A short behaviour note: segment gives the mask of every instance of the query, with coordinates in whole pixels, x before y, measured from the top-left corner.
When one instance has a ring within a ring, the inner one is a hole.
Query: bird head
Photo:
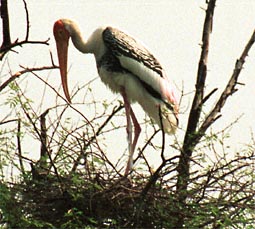
[[[61,20],[56,21],[53,28],[53,31],[56,43],[57,51],[58,55],[59,65],[62,83],[63,88],[66,98],[70,104],[71,102],[70,95],[69,93],[67,79],[67,70],[68,50],[68,46],[70,37],[70,33],[67,28],[69,27],[64,25],[66,24],[65,23],[64,20],[59,19]]]

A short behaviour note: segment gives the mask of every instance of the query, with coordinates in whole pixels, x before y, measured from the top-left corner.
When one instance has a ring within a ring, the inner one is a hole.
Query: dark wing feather
[[[106,47],[108,47],[116,57],[117,56],[123,55],[127,57],[131,58],[141,63],[150,69],[156,72],[159,76],[163,77],[164,73],[164,72],[160,64],[156,58],[143,46],[139,43],[133,38],[125,33],[115,28],[109,27],[108,27],[104,30],[103,35],[103,39],[105,43]]]

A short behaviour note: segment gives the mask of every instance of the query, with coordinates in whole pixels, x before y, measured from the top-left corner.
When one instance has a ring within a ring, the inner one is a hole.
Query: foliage
[[[184,228],[215,228],[219,227],[226,228],[235,225],[239,227],[247,227],[252,225],[254,217],[254,155],[255,141],[246,147],[233,158],[227,158],[228,153],[224,145],[227,129],[222,130],[222,136],[220,133],[207,135],[195,151],[192,160],[192,169],[187,192],[187,202],[185,207],[179,205],[176,189],[176,168],[179,156],[165,159],[162,155],[164,166],[159,172],[156,183],[151,185],[151,179],[156,173],[148,173],[152,168],[144,161],[144,166],[130,174],[129,178],[121,176],[121,167],[117,164],[113,165],[107,158],[101,143],[97,141],[97,137],[105,136],[119,127],[115,124],[111,130],[111,122],[118,113],[123,112],[122,105],[104,107],[102,114],[95,118],[88,124],[86,120],[82,120],[79,124],[73,125],[65,114],[68,110],[67,106],[57,105],[40,115],[33,113],[32,104],[34,103],[16,88],[11,88],[14,98],[16,93],[17,99],[8,99],[7,103],[14,100],[18,101],[13,108],[18,115],[24,128],[9,137],[8,141],[2,141],[2,150],[4,144],[13,144],[8,147],[8,154],[2,151],[2,155],[6,156],[5,163],[1,162],[3,169],[9,163],[21,172],[18,180],[11,183],[4,181],[5,175],[2,168],[1,198],[2,225],[6,224],[10,227],[82,228],[105,227],[131,227],[170,228],[176,224],[176,215],[181,213],[185,223]],[[34,140],[41,143],[40,159],[34,161],[17,152],[16,138],[22,138],[28,134],[32,135]],[[161,132],[155,131],[145,144],[140,151],[139,160],[145,160],[143,156],[149,144],[157,146],[153,139]],[[2,129],[3,139],[15,130]],[[28,163],[32,167],[23,171],[22,167]],[[47,129],[41,128],[47,122]],[[47,135],[47,142],[41,137]],[[54,116],[57,109],[60,115]],[[101,126],[94,124],[94,120]],[[216,145],[220,146],[216,151]],[[96,137],[92,134],[98,133]],[[158,148],[162,150],[159,144]]]

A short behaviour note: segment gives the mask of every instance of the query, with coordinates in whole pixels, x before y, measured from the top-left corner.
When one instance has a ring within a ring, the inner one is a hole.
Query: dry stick
[[[3,32],[2,30],[3,37],[3,41],[1,47],[2,48],[10,45],[11,43],[10,33],[9,20],[8,9],[8,5],[7,0],[1,0],[1,10],[2,26]]]
[[[194,181],[196,181],[204,177],[208,177],[207,178],[213,175],[213,178],[208,181],[208,186],[211,186],[216,183],[220,180],[222,180],[229,175],[230,175],[243,168],[244,167],[249,166],[249,164],[242,164],[248,160],[254,160],[254,154],[252,154],[248,156],[244,156],[235,158],[228,162],[224,164],[219,166],[217,165],[215,165],[215,167],[211,169],[205,174],[200,175],[193,178],[191,179]],[[230,169],[229,168],[234,166],[235,163],[241,164],[236,167],[235,167],[228,172],[223,174],[219,176],[216,176],[217,172],[224,170],[226,168]]]
[[[49,37],[47,40],[43,41],[30,41],[28,40],[29,36],[29,26],[30,28],[29,19],[29,15],[27,5],[25,0],[23,0],[26,16],[26,36],[24,40],[19,42],[17,38],[12,44],[11,42],[10,33],[9,20],[8,9],[7,4],[8,6],[7,0],[1,0],[1,15],[3,23],[3,42],[0,48],[0,60],[2,60],[6,53],[10,52],[8,51],[14,51],[11,49],[17,46],[21,46],[24,44],[40,44],[49,45],[48,40],[49,42]]]
[[[247,202],[251,202],[254,198],[254,193],[252,193],[246,194],[245,190],[244,189],[245,185],[238,190],[238,192],[243,194],[240,196],[236,195],[233,195],[235,196],[231,198],[231,200],[220,203],[216,202],[214,204],[218,206],[216,207],[221,209],[222,210],[218,214],[213,217],[208,217],[208,221],[204,222],[198,226],[196,227],[199,228],[204,228],[208,225],[213,223],[214,222],[215,223],[213,228],[221,228],[225,221],[231,219],[231,221],[234,221],[234,217],[248,209],[253,213],[255,209],[254,204],[247,204]],[[254,222],[254,217],[253,219],[251,215],[251,219],[247,221]],[[226,220],[226,211],[228,216]],[[240,219],[238,219],[237,222],[240,223]],[[243,196],[244,192],[246,196]]]
[[[205,104],[206,101],[219,89],[217,88],[216,88],[212,90],[208,95],[203,98],[202,103],[203,104]]]
[[[26,73],[28,73],[36,71],[50,70],[58,68],[57,66],[53,65],[51,66],[47,66],[31,68],[26,68],[22,66],[19,66],[23,68],[23,70],[19,71],[14,74],[2,84],[0,86],[0,92],[12,82],[16,79],[20,77],[22,75]]]
[[[142,156],[145,161],[146,164],[149,170],[149,171],[151,174],[152,176],[152,172],[150,171],[150,167],[148,162],[145,157],[143,153],[147,147],[151,142],[152,140],[160,130],[160,129],[156,130],[155,130],[151,137],[148,139],[143,147],[139,152],[137,157],[134,159],[133,163],[134,165],[141,156]]]
[[[224,105],[228,97],[237,91],[237,89],[235,89],[235,86],[240,83],[238,83],[238,78],[245,62],[245,59],[248,55],[248,53],[255,41],[255,30],[254,30],[250,39],[245,47],[243,52],[240,57],[236,62],[234,70],[232,75],[226,87],[215,106],[206,118],[199,130],[199,134],[200,132],[202,136],[208,128],[213,123],[214,123],[217,118],[217,116],[220,112]]]
[[[211,0],[208,5],[206,12],[206,14],[203,31],[202,42],[203,42],[202,47],[198,70],[195,95],[193,101],[189,116],[187,129],[185,134],[183,146],[181,152],[179,163],[177,167],[178,176],[177,183],[176,191],[180,202],[184,202],[186,198],[187,192],[187,187],[189,175],[189,166],[190,158],[192,154],[194,148],[197,143],[196,130],[198,126],[202,108],[204,97],[204,90],[205,82],[207,74],[207,63],[209,48],[209,40],[212,29],[213,20],[213,16],[215,5],[216,0]],[[182,219],[177,226],[182,227]],[[213,92],[208,95],[210,96]]]
[[[47,147],[47,136],[46,119],[46,115],[48,114],[49,110],[48,108],[45,112],[40,115],[40,119],[41,137],[41,146],[40,157],[38,161],[39,164],[41,168],[46,169],[47,167],[47,162],[46,158],[48,150]]]
[[[179,208],[176,215],[176,222],[173,226],[176,228],[183,228],[184,220],[182,209],[184,207],[186,199],[188,194],[187,192],[189,176],[190,164],[190,159],[194,148],[198,142],[197,135],[196,131],[198,127],[204,98],[204,90],[207,73],[207,65],[209,49],[210,33],[212,32],[213,18],[216,0],[210,0],[207,7],[203,30],[202,43],[202,47],[201,54],[199,62],[198,69],[196,84],[196,89],[195,94],[189,116],[187,128],[179,161],[176,169],[178,173],[177,175],[176,192],[176,196]]]
[[[185,167],[184,166],[180,164],[179,168],[178,169],[179,174],[177,186],[177,190],[179,191],[179,201],[185,201],[185,200],[187,196],[187,180],[189,176],[188,171],[189,170],[185,170],[186,174],[182,172],[180,168],[186,168],[184,167],[189,168],[189,158],[191,155],[192,151],[194,147],[204,135],[206,131],[217,119],[221,117],[220,112],[229,96],[236,92],[235,86],[240,83],[237,82],[238,78],[245,62],[245,59],[248,55],[248,53],[255,41],[255,31],[253,31],[253,33],[244,50],[240,57],[236,62],[234,70],[232,75],[225,89],[222,93],[218,101],[215,106],[206,118],[204,122],[203,122],[196,135],[195,134],[189,137],[193,140],[193,145],[190,141],[188,145],[187,145],[186,149],[183,153],[187,152],[191,154],[185,155],[184,156],[185,160],[183,160],[184,162]],[[180,225],[179,223],[179,227],[181,225],[184,223],[182,221]],[[180,196],[180,191],[184,191],[182,192]],[[179,175],[182,173],[182,176]],[[190,149],[188,148],[187,147],[190,147]]]
[[[23,175],[25,175],[25,171],[23,163],[22,153],[21,142],[20,136],[21,134],[21,121],[22,120],[18,119],[17,135],[17,140],[18,154],[19,162],[21,171]]]
[[[76,171],[77,167],[78,166],[80,161],[82,158],[84,153],[83,153],[86,149],[96,138],[100,133],[104,127],[105,127],[115,114],[121,110],[124,106],[122,105],[117,106],[119,107],[114,107],[113,111],[112,111],[111,115],[109,115],[102,125],[101,125],[95,133],[84,146],[83,148],[83,152],[79,155],[74,164],[71,170],[71,173],[74,173]],[[113,164],[112,167],[114,168]],[[109,161],[108,162],[109,164]]]
[[[184,138],[183,149],[186,154],[190,155],[195,144],[193,141],[195,137],[201,113],[202,107],[204,103],[216,90],[216,88],[204,98],[204,90],[207,73],[207,67],[209,48],[210,34],[212,30],[213,18],[214,11],[215,5],[216,0],[211,0],[208,5],[204,24],[202,40],[202,47],[201,54],[199,62],[198,69],[195,94],[190,112],[188,122],[187,130]]]
[[[0,125],[3,125],[11,122],[15,122],[19,120],[20,119],[11,119],[6,121],[2,121],[1,120]]]
[[[30,26],[29,17],[28,11],[27,4],[25,0],[23,0],[25,10],[26,16],[26,35],[25,40],[27,41],[29,37],[29,30]]]
[[[27,44],[38,44],[49,45],[49,43],[48,43],[50,39],[50,38],[47,39],[43,41],[35,40],[26,40],[18,41],[18,39],[16,39],[16,41],[6,46],[0,48],[0,60],[2,60],[4,56],[7,52],[12,50],[13,48],[18,46],[22,47],[22,45]]]
[[[60,185],[61,190],[63,193],[65,189],[64,188],[62,183],[61,178],[55,165],[53,161],[50,153],[48,149],[46,148],[48,147],[45,147],[47,155],[50,161],[50,165],[52,166],[58,180]],[[29,121],[32,125],[35,131],[39,138],[41,143],[43,142],[43,140],[41,134],[32,118],[25,108],[25,107],[22,106],[22,109]],[[19,91],[20,90],[22,96],[25,97],[25,96],[21,90],[19,87]],[[33,165],[31,165],[32,167],[33,169]],[[33,108],[31,107],[30,107],[31,109]]]
[[[31,73],[39,79],[49,87],[61,98],[66,102],[71,109],[75,111],[84,118],[84,119],[88,124],[88,125],[92,127],[93,135],[95,135],[95,130],[93,129],[93,125],[91,123],[84,114],[77,109],[70,103],[61,95],[60,95],[56,89],[47,82],[41,77],[33,71]]]
[[[165,142],[165,134],[162,119],[161,109],[159,105],[159,110],[160,124],[162,132],[162,141],[161,156],[162,162],[155,172],[155,173],[151,175],[149,180],[143,189],[140,194],[136,205],[135,206],[134,217],[136,222],[138,222],[140,217],[140,214],[144,205],[145,201],[145,198],[151,187],[155,185],[156,182],[160,176],[160,173],[162,169],[166,164],[169,161],[164,158]]]
[[[161,110],[160,106],[159,105],[159,110],[160,124],[162,132],[162,139],[161,156],[162,162],[155,172],[150,178],[148,182],[142,191],[140,195],[140,199],[143,200],[152,186],[155,184],[158,179],[160,175],[160,173],[163,167],[166,165],[167,161],[164,156],[165,144],[165,134],[163,126]]]
[[[111,117],[108,117],[102,126],[96,131],[94,130],[92,125],[90,121],[78,110],[64,98],[57,92],[55,88],[54,88],[45,81],[38,75],[34,72],[37,70],[38,72],[38,69],[34,68],[27,68],[23,70],[25,71],[26,70],[34,75],[39,79],[42,81],[48,86],[59,96],[65,101],[66,101],[71,108],[78,113],[85,119],[88,124],[89,125],[91,126],[93,131],[93,135],[89,141],[88,145],[87,143],[85,147],[85,148],[94,141],[104,127],[110,120],[113,116],[115,114],[121,109],[123,108],[123,106],[119,106],[116,110],[113,111],[112,115],[109,116]],[[73,171],[72,172],[76,170],[78,164],[76,165],[74,165],[71,171]],[[51,69],[57,68],[54,63],[52,58],[51,58],[53,66],[52,66],[53,68]],[[82,155],[80,155],[78,159],[78,163],[82,157]],[[16,72],[15,76],[17,74]],[[45,66],[44,68],[46,68]],[[42,70],[44,70],[43,68]],[[0,88],[1,90],[1,86]],[[53,162],[52,160],[51,162]]]
[[[77,109],[71,104],[62,96],[58,93],[59,92],[41,77],[39,75],[32,71],[31,73],[43,82],[48,86],[61,98],[65,101],[66,101],[66,102],[71,109],[75,111],[80,115],[82,116],[80,117],[83,117],[87,124],[92,128],[93,136],[92,135],[91,140],[95,141],[96,141],[97,145],[98,144],[97,142],[97,138],[96,138],[99,133],[97,135],[96,131],[94,129],[93,125],[91,123],[84,114]],[[102,130],[100,128],[100,131],[99,132]],[[89,142],[91,143],[93,141]]]

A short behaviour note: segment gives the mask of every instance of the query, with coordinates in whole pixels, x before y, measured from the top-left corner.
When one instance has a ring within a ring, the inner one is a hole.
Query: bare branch
[[[0,49],[1,49],[5,47],[10,45],[11,44],[10,31],[9,23],[8,6],[8,1],[6,0],[1,0],[1,11],[2,25],[3,32],[2,30],[3,36],[3,41]]]
[[[22,47],[22,45],[27,44],[40,44],[49,45],[48,40],[49,42],[49,37],[47,40],[43,41],[34,41],[29,40],[29,26],[30,28],[29,19],[29,15],[27,5],[25,0],[23,0],[26,16],[26,35],[24,40],[20,41],[17,38],[12,44],[10,36],[9,18],[8,13],[8,9],[7,5],[8,5],[7,0],[1,0],[1,13],[3,28],[3,42],[0,48],[0,60],[2,60],[5,55],[6,54],[10,51],[14,51],[12,49],[18,46]]]
[[[198,126],[200,116],[204,98],[204,92],[205,82],[207,74],[207,63],[209,50],[209,46],[210,34],[212,31],[213,17],[216,0],[212,0],[208,3],[208,7],[206,11],[206,15],[204,24],[202,40],[202,47],[200,59],[198,69],[195,94],[190,112],[188,122],[186,133],[184,139],[183,150],[190,155],[192,153],[192,149],[196,143],[194,140],[196,130]]]
[[[209,44],[210,34],[212,30],[213,17],[215,5],[216,0],[212,0],[208,3],[208,7],[206,11],[206,15],[204,24],[202,40],[203,44],[199,64],[197,78],[195,95],[193,101],[189,116],[187,130],[184,139],[183,147],[179,163],[177,170],[179,174],[177,184],[177,191],[178,191],[184,188],[185,190],[187,184],[185,180],[189,177],[189,161],[194,147],[197,143],[196,131],[198,124],[200,116],[203,103],[204,92],[204,88],[207,72],[207,63],[209,48]],[[185,195],[182,198],[183,201],[185,199]]]
[[[18,119],[17,135],[17,139],[18,155],[19,161],[21,172],[24,176],[25,172],[25,171],[23,163],[22,153],[21,142],[21,137],[20,139],[21,133],[21,121],[22,120]]]
[[[40,119],[41,135],[41,148],[39,161],[38,161],[40,166],[43,168],[46,168],[47,165],[46,164],[47,150],[47,133],[46,122],[46,118],[45,118],[49,111],[49,109],[48,109],[40,115]]]
[[[5,54],[10,51],[14,51],[12,49],[18,46],[22,47],[22,45],[27,44],[38,44],[49,45],[49,43],[48,43],[50,39],[49,37],[47,40],[43,41],[38,41],[24,40],[19,42],[18,39],[13,43],[11,43],[8,45],[0,48],[0,60],[2,60]]]
[[[26,16],[26,28],[27,26],[26,31],[26,35],[25,40],[28,41],[29,35],[29,29],[30,25],[29,18],[28,10],[26,1],[24,0],[23,0]]]
[[[202,135],[208,128],[211,124],[215,122],[216,118],[216,117],[220,112],[229,96],[236,92],[238,90],[235,88],[238,83],[238,78],[245,62],[245,60],[248,55],[248,53],[255,41],[255,30],[254,30],[250,39],[246,45],[243,52],[240,57],[236,62],[234,70],[232,75],[226,87],[222,93],[218,101],[215,106],[209,114],[201,126],[199,130],[200,135]]]
[[[53,65],[51,66],[47,66],[39,67],[29,68],[21,66],[20,67],[24,69],[20,71],[19,71],[14,74],[7,80],[1,85],[0,86],[0,92],[12,82],[18,78],[22,75],[26,73],[40,71],[46,70],[50,70],[58,68],[57,66]]]
[[[2,121],[1,120],[0,125],[2,125],[13,122],[16,122],[20,119],[10,119],[12,120]]]
[[[123,109],[124,106],[123,105],[119,105],[118,107],[115,106],[112,111],[112,112],[107,118],[104,122],[98,129],[95,133],[94,136],[93,135],[85,145],[83,148],[83,152],[80,154],[79,155],[75,162],[74,163],[74,164],[71,170],[71,173],[74,173],[76,171],[77,167],[79,164],[81,159],[82,159],[84,152],[87,148],[96,138],[100,133],[105,126],[107,125],[114,115],[122,109]]]
[[[133,161],[134,165],[138,159],[142,156],[145,160],[145,162],[148,166],[148,168],[150,168],[148,163],[146,159],[144,158],[143,153],[148,145],[151,144],[152,139],[154,138],[156,134],[161,130],[160,129],[156,130],[155,130],[151,137],[148,139],[143,147],[140,151],[138,155]]]
[[[219,88],[217,88],[213,89],[207,96],[206,95],[202,101],[202,105],[203,104],[215,93],[218,89]]]
[[[176,169],[178,173],[177,177],[176,190],[177,201],[179,202],[180,206],[179,212],[177,216],[176,228],[183,228],[184,220],[181,211],[182,205],[184,205],[187,198],[188,189],[188,182],[190,174],[190,159],[194,148],[198,142],[198,138],[196,132],[198,126],[202,108],[204,97],[204,90],[207,73],[207,64],[209,48],[210,33],[212,32],[213,18],[216,0],[210,0],[207,8],[206,13],[203,30],[202,43],[202,47],[200,59],[198,69],[195,94],[189,116],[188,120],[188,124],[184,139],[183,145],[178,165]],[[208,98],[207,95],[207,100],[210,96],[210,93]]]
[[[160,165],[157,169],[154,174],[152,174],[148,182],[142,191],[140,195],[140,201],[143,201],[148,192],[152,186],[154,186],[156,182],[160,176],[160,173],[161,171],[164,167],[167,164],[168,160],[166,160],[164,156],[165,144],[165,134],[163,126],[161,110],[160,106],[159,108],[159,111],[160,123],[162,134],[162,140],[161,153],[161,157],[162,161]]]
[[[29,103],[29,108],[31,109],[27,109],[27,107],[22,106],[22,109],[29,122],[32,126],[38,137],[39,138],[41,143],[43,142],[43,137],[42,139],[41,131],[37,128],[36,123],[37,122],[33,120],[33,118],[29,112],[29,110],[33,111],[33,109]],[[58,171],[56,166],[55,165],[53,159],[52,161],[51,153],[47,148],[45,148],[47,155],[47,156],[50,162],[50,166],[52,167],[59,182],[61,189],[62,192],[64,192],[64,187],[62,185],[61,177]],[[26,97],[18,85],[17,85],[22,96],[23,97],[27,99]],[[32,163],[31,165],[31,169],[37,169],[36,168]],[[33,171],[36,172],[35,170]],[[22,105],[22,102],[21,103]]]

